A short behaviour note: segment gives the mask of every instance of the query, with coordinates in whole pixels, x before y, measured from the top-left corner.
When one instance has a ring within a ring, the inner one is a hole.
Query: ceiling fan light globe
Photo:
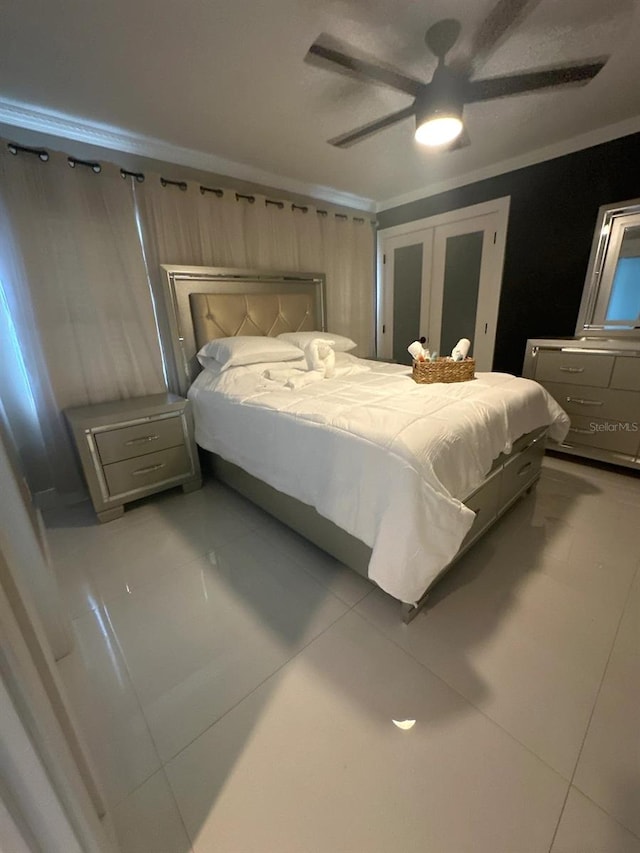
[[[463,124],[460,118],[456,116],[437,116],[422,121],[417,127],[415,133],[415,138],[418,143],[432,147],[435,147],[449,143],[456,139],[461,133],[463,129]]]

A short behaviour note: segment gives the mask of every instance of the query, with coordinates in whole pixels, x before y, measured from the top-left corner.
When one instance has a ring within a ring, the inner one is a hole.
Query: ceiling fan
[[[427,47],[439,60],[429,84],[418,80],[384,64],[350,55],[327,36],[321,36],[309,49],[304,61],[328,66],[333,70],[355,76],[361,80],[383,84],[413,97],[413,104],[398,111],[329,140],[329,144],[342,148],[347,148],[411,116],[415,116],[416,124],[415,138],[419,142],[450,151],[470,144],[462,120],[463,109],[466,104],[506,97],[549,88],[585,84],[598,74],[608,58],[595,59],[579,65],[574,64],[479,80],[471,78],[503,39],[510,28],[540,0],[499,0],[475,35],[469,60],[447,65],[444,59],[459,38],[461,23],[453,19],[440,20],[427,30],[425,40]]]

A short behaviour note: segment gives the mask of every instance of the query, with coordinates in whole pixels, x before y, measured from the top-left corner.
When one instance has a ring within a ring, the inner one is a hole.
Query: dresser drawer
[[[183,444],[185,439],[180,415],[161,419],[157,419],[135,425],[96,433],[95,440],[101,460],[104,465],[156,452],[163,449]]]
[[[544,386],[565,411],[570,415],[578,415],[593,416],[601,419],[612,418],[633,421],[640,421],[640,393],[595,387],[545,382]]]
[[[640,392],[640,358],[628,357],[616,357],[615,364],[610,384],[611,388]]]
[[[569,353],[558,350],[551,351],[539,350],[536,359],[535,379],[540,382],[568,382],[575,385],[588,385],[596,387],[607,387],[612,373],[615,357],[590,354],[574,353]]]
[[[576,415],[571,417],[571,425],[564,443],[570,446],[577,446],[581,445],[598,448],[615,452],[630,456],[636,456],[640,442],[640,422],[621,421],[613,419],[608,420],[592,417]]]
[[[545,440],[543,436],[534,440],[531,445],[506,463],[502,474],[500,506],[504,507],[524,489],[537,479],[541,466],[545,448]]]
[[[194,473],[186,447],[182,445],[139,457],[113,463],[105,466],[103,470],[109,493],[112,497],[143,489]]]

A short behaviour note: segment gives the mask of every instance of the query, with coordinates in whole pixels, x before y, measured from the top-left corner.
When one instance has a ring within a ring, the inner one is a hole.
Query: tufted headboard
[[[286,331],[326,329],[325,317],[324,275],[309,273],[279,273],[200,267],[162,266],[164,277],[164,297],[167,319],[166,328],[159,322],[164,363],[170,390],[183,396],[200,369],[195,354],[205,342],[214,338],[241,335],[262,335],[273,336]]]
[[[213,338],[244,335],[276,336],[282,332],[318,329],[314,300],[314,295],[310,293],[276,293],[212,294],[211,293],[190,293],[189,299],[196,343],[198,349]]]

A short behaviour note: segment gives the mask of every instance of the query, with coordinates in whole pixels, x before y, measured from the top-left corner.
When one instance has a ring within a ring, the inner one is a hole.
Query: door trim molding
[[[385,239],[451,223],[491,213],[503,214],[507,223],[511,199],[510,195],[493,199],[474,205],[454,209],[417,220],[413,220],[405,223],[378,230],[377,234],[380,242],[380,238]]]

